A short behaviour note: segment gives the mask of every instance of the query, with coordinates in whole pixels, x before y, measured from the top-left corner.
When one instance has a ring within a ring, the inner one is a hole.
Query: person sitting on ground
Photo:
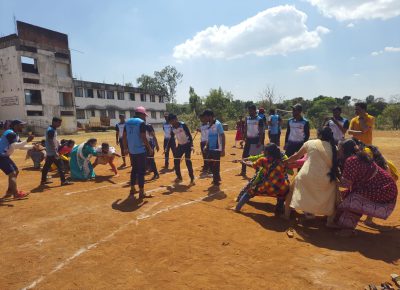
[[[70,165],[71,175],[72,179],[79,180],[83,180],[94,179],[95,175],[92,164],[90,162],[91,156],[97,156],[98,153],[95,149],[97,143],[97,139],[92,138],[86,142],[74,147],[70,155]]]
[[[393,211],[396,203],[398,191],[396,183],[389,173],[380,167],[363,151],[359,148],[353,140],[349,139],[339,143],[339,157],[344,160],[344,166],[341,179],[342,186],[348,189],[341,192],[342,202],[338,205],[336,219],[337,225],[344,229],[344,233],[352,233],[361,217],[365,215],[386,220]]]
[[[114,163],[115,156],[120,157],[122,156],[116,153],[116,149],[114,147],[110,147],[108,143],[102,143],[102,145],[96,148],[97,155],[95,160],[93,164],[93,168],[94,168],[99,164],[103,165],[108,164],[109,164],[115,176],[119,176],[118,173],[117,169]]]
[[[324,127],[318,130],[318,139],[306,141],[300,150],[286,160],[285,163],[289,164],[301,158],[307,153],[307,158],[303,166],[295,178],[293,186],[293,192],[290,204],[290,207],[304,212],[307,219],[317,215],[329,216],[328,223],[331,223],[335,208],[337,192],[337,179],[339,174],[336,148],[332,130],[328,127]],[[286,206],[286,218],[290,217],[290,208]]]
[[[274,143],[270,143],[264,147],[264,156],[257,159],[254,163],[247,161],[240,161],[245,165],[254,167],[257,171],[253,178],[250,181],[240,192],[238,203],[235,208],[238,213],[244,204],[248,202],[253,197],[259,195],[273,196],[277,198],[277,202],[275,210],[275,214],[278,215],[283,214],[284,210],[284,204],[287,193],[288,194],[290,185],[285,165],[283,163],[283,159],[285,159],[285,155],[280,151],[278,146]]]
[[[45,140],[41,140],[40,142],[33,143],[31,149],[27,150],[26,159],[26,160],[30,158],[33,162],[33,167],[36,169],[40,169],[41,167],[41,163],[44,159],[45,161],[46,155]]]
[[[61,140],[61,144],[58,150],[59,157],[62,162],[63,165],[63,169],[65,173],[69,172],[70,168],[69,166],[70,154],[75,145],[75,141],[73,140]],[[53,170],[57,169],[56,168],[55,164],[53,164],[51,168]]]

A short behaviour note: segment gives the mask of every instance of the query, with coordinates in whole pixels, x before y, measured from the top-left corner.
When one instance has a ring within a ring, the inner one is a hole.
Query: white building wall
[[[57,77],[56,62],[70,65],[69,60],[56,58],[54,52],[45,50],[37,49],[37,53],[22,51],[17,51],[15,45],[0,49],[0,119],[2,120],[18,118],[27,121],[29,126],[38,134],[43,133],[46,126],[50,124],[53,117],[58,116],[63,119],[62,133],[73,133],[77,131],[75,112],[74,107],[66,108],[60,107],[60,103],[59,92],[68,92],[72,94],[73,101],[73,82],[71,76]],[[25,98],[25,89],[41,90],[42,105],[26,105]],[[21,56],[24,56],[36,59],[39,74],[23,72],[21,62]],[[11,97],[18,97],[18,104],[10,105],[3,105],[6,103],[5,99]],[[42,111],[44,116],[28,116],[26,111]],[[39,79],[39,84],[24,83],[23,78]],[[63,117],[60,112],[67,110],[73,112],[73,116],[67,116]],[[70,69],[69,75],[71,75],[71,67]]]
[[[131,112],[134,111],[134,108],[141,106],[145,107],[148,111],[148,116],[147,121],[157,127],[164,121],[163,115],[166,110],[166,103],[160,103],[158,96],[155,96],[155,102],[150,102],[150,95],[146,93],[146,101],[142,102],[140,98],[141,93],[135,93],[135,101],[130,100],[129,92],[124,92],[124,100],[118,100],[117,91],[114,91],[114,99],[107,99],[107,92],[104,99],[97,98],[97,89],[93,89],[94,98],[78,97],[75,96],[76,109],[79,110],[85,109],[85,119],[78,119],[76,120],[82,124],[87,124],[91,115],[91,109],[86,109],[89,107],[97,107],[94,109],[96,117],[100,117],[100,108],[105,109],[109,106],[114,106],[122,109],[115,109],[115,118],[110,119],[110,125],[113,126],[119,121],[119,114],[124,113],[127,118],[131,118]],[[156,114],[155,118],[151,118],[151,113],[153,110]]]
[[[25,101],[21,73],[19,57],[18,53],[16,50],[15,46],[12,46],[0,49],[0,120],[14,119],[18,118],[26,120],[26,112],[24,108]]]

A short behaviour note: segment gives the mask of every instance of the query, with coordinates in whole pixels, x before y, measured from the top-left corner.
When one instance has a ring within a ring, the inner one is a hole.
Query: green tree
[[[143,74],[135,81],[137,81],[138,87],[148,92],[156,94],[160,96],[165,97],[167,98],[168,94],[168,93],[165,87],[154,77],[147,75]]]
[[[202,101],[201,97],[197,95],[193,88],[191,87],[190,86],[189,93],[189,104],[191,112],[195,112],[197,116],[198,115],[199,115],[203,108]]]
[[[211,89],[208,96],[206,96],[204,103],[206,108],[212,109],[215,115],[220,121],[224,121],[226,120],[228,115],[227,113],[229,109],[230,104],[231,100],[229,95],[228,97],[223,91],[221,87],[218,89]]]
[[[395,129],[397,130],[400,129],[400,103],[396,103],[392,104],[388,104],[385,108],[382,113],[378,118],[378,124],[380,124],[388,128]]]
[[[166,90],[167,94],[166,96],[168,101],[171,102],[175,103],[176,101],[176,88],[178,84],[182,81],[183,75],[183,74],[177,71],[177,69],[173,66],[167,66],[160,71],[156,71],[154,72],[154,76],[157,81],[164,90]]]
[[[318,128],[319,127],[323,125],[327,118],[331,116],[332,114],[331,112],[334,107],[338,105],[337,101],[335,98],[323,96],[319,96],[312,101],[312,105],[311,106],[308,110],[307,112],[307,116],[310,120],[313,126]]]

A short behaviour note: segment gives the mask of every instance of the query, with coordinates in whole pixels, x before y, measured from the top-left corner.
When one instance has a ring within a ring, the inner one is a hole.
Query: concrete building
[[[162,97],[146,92],[139,88],[84,81],[72,80],[71,58],[67,35],[23,22],[17,21],[17,34],[13,34],[0,38],[0,120],[22,119],[28,123],[28,130],[41,136],[50,123],[53,116],[59,116],[63,119],[61,133],[75,133],[77,129],[77,122],[83,125],[89,123],[90,117],[109,117],[111,126],[117,124],[119,114],[124,114],[128,118],[133,116],[134,109],[139,106],[144,106],[149,112],[148,121],[153,124],[155,128],[161,127],[166,106]]]
[[[28,122],[29,130],[41,135],[51,121],[53,116],[60,116],[63,120],[61,132],[66,133],[76,133],[76,126],[75,107],[73,95],[73,84],[70,53],[67,35],[22,22],[17,21],[17,33],[0,38],[0,120],[20,118]]]
[[[119,121],[119,114],[123,114],[128,118],[133,117],[135,108],[139,106],[143,106],[147,109],[149,116],[146,120],[153,125],[155,129],[161,127],[164,120],[164,114],[166,110],[166,105],[163,98],[154,94],[150,94],[139,88],[117,85],[108,84],[84,81],[74,80],[74,92],[76,108],[76,113],[77,121],[82,124],[87,124],[91,117],[108,117],[110,120],[110,125],[113,126]]]

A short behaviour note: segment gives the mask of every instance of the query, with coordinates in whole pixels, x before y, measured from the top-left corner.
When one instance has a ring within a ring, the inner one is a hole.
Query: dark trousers
[[[130,154],[131,162],[132,166],[130,183],[132,187],[133,186],[136,185],[136,182],[139,186],[139,188],[144,188],[144,184],[146,167],[146,153],[141,153],[139,154]]]
[[[169,163],[169,151],[171,150],[174,157],[175,157],[176,146],[175,139],[176,138],[172,138],[168,139],[164,139],[163,147],[165,154],[165,167],[168,167]]]
[[[154,157],[155,153],[154,151],[154,147],[153,150],[153,154],[151,155],[147,153],[147,156],[151,158],[147,158],[147,163],[149,167],[150,171],[154,173],[154,175],[158,175],[159,174],[157,168],[156,163]]]
[[[56,165],[60,178],[61,182],[65,182],[65,178],[62,160],[58,158],[55,157],[57,156],[47,156],[45,160],[45,163],[42,170],[42,174],[41,181],[44,182],[46,181],[47,177],[47,175],[53,163]]]
[[[207,142],[206,141],[202,141],[201,143],[200,141],[200,144],[202,156],[204,160],[203,169],[201,170],[206,171],[208,171],[210,167],[209,164],[209,162],[205,159],[210,159],[209,154],[210,153],[206,150],[204,150],[204,146],[205,146]]]
[[[213,182],[215,183],[219,183],[217,182],[221,181],[220,172],[220,163],[221,153],[220,151],[212,150],[208,150],[208,155],[209,159],[212,159],[216,161],[209,161],[209,167],[213,175]]]
[[[189,174],[190,178],[193,179],[194,177],[192,165],[192,163],[190,159],[191,157],[191,145],[189,143],[182,145],[178,145],[175,151],[175,157],[174,162],[175,172],[178,178],[182,178],[180,167],[180,164],[181,158],[184,154],[186,164]]]
[[[121,152],[121,155],[123,159],[123,162],[125,162],[125,152],[123,138],[119,138],[119,144]]]
[[[269,137],[270,143],[273,143],[276,144],[279,148],[280,144],[280,138],[281,134],[280,132],[277,134],[273,134],[269,133]]]
[[[289,157],[295,154],[301,148],[304,143],[302,142],[294,142],[288,141],[286,145],[285,152],[285,154]]]

